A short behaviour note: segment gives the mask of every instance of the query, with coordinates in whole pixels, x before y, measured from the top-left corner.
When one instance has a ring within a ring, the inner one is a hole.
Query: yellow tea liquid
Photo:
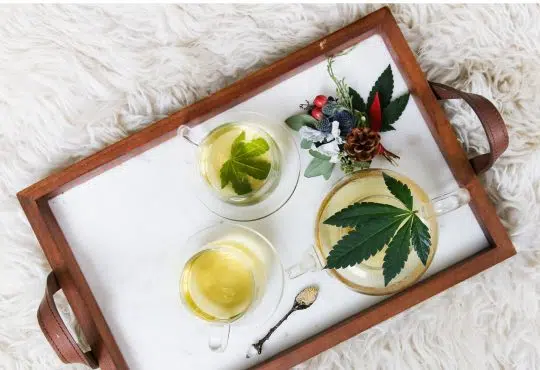
[[[222,189],[221,184],[220,171],[226,161],[231,158],[231,149],[234,141],[242,132],[245,132],[245,140],[248,141],[262,137],[270,145],[270,150],[257,157],[257,159],[264,159],[271,163],[272,167],[267,178],[263,180],[258,180],[248,176],[248,180],[253,190],[245,196],[248,198],[258,192],[268,182],[274,180],[277,163],[276,148],[273,139],[260,129],[253,125],[234,123],[228,123],[211,132],[200,145],[199,166],[201,174],[207,183],[223,198],[238,197],[230,183]]]
[[[242,244],[234,241],[223,240],[212,243],[209,248],[194,256],[185,266],[182,274],[181,285],[181,293],[185,303],[196,315],[208,321],[233,321],[247,311],[255,298],[256,294],[256,285],[254,271],[259,267],[259,263],[255,256]]]
[[[326,262],[326,258],[336,243],[351,230],[350,229],[327,225],[322,222],[340,210],[354,203],[361,201],[388,204],[401,208],[406,207],[390,193],[385,184],[380,170],[374,169],[360,171],[350,176],[335,187],[332,192],[325,197],[318,212],[316,228],[316,245],[318,253],[323,259],[324,266]],[[384,288],[383,268],[382,268],[387,247],[385,246],[382,250],[370,258],[354,266],[331,271],[337,278],[359,291],[369,294],[376,292],[369,289]],[[437,224],[433,209],[429,198],[419,186],[406,177],[390,171],[384,171],[408,186],[413,196],[413,208],[419,211],[418,215],[429,228],[432,244],[430,259],[433,256],[437,242],[438,230]],[[400,274],[393,280],[395,284],[409,278],[425,268],[412,248],[407,262]],[[357,229],[361,231],[361,226]]]

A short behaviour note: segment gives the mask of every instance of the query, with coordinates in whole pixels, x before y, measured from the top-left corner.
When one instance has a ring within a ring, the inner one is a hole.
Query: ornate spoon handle
[[[277,328],[294,312],[299,308],[299,305],[295,304],[284,316],[276,325],[271,328],[265,336],[256,343],[252,345],[252,349],[253,347],[257,352],[257,354],[261,354],[263,345],[270,337]],[[250,356],[250,352],[248,350],[247,358],[251,357],[253,356]]]

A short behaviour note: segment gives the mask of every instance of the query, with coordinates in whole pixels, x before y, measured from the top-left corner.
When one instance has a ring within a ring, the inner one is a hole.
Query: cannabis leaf
[[[312,177],[323,176],[327,181],[330,177],[334,167],[335,163],[330,162],[330,157],[324,155],[314,150],[310,150],[309,153],[314,157],[304,172],[304,176],[309,178]]]
[[[327,259],[327,264],[326,268],[343,268],[352,266],[375,255],[378,252],[383,249],[388,241],[396,232],[403,220],[400,218],[395,218],[390,222],[380,219],[374,218],[363,224],[360,231],[354,231],[344,236],[331,251]]]
[[[390,64],[381,74],[372,88],[369,95],[367,103],[367,107],[371,107],[375,97],[376,92],[380,92],[379,93],[380,104],[382,109],[386,108],[390,102],[392,97],[394,84],[392,72]]]
[[[428,258],[431,244],[429,231],[428,228],[420,218],[415,214],[412,220],[412,231],[411,242],[418,256],[423,264],[426,265]]]
[[[408,210],[401,209],[390,205],[378,203],[366,202],[353,204],[339,211],[324,221],[325,224],[343,227],[356,227],[361,226],[374,218],[385,217],[390,219],[393,218],[408,214]],[[361,208],[358,204],[362,204]]]
[[[394,197],[395,197],[406,206],[407,209],[412,210],[413,200],[411,192],[407,185],[390,176],[383,172],[383,177],[385,184]]]
[[[385,285],[386,287],[392,279],[402,270],[408,258],[410,252],[411,236],[411,229],[412,217],[409,217],[406,222],[397,232],[388,245],[383,264],[383,273]]]
[[[406,93],[390,102],[383,110],[382,115],[382,124],[381,131],[383,132],[387,131],[396,130],[392,125],[398,120],[405,109],[408,103],[410,94]]]
[[[401,208],[390,205],[370,202],[358,202],[342,209],[324,221],[325,224],[353,229],[335,245],[328,255],[326,268],[343,268],[357,264],[368,259],[387,247],[384,258],[383,269],[384,283],[386,287],[402,270],[408,258],[412,246],[422,263],[426,266],[430,252],[431,240],[428,228],[413,209],[413,200],[411,192],[407,185],[383,172],[384,182],[391,194],[403,204],[406,208]]]
[[[269,144],[262,138],[257,138],[248,142],[245,139],[245,133],[243,130],[238,137],[233,142],[231,148],[231,158],[225,162],[220,170],[221,188],[226,187],[230,182],[236,194],[241,195],[247,194],[253,190],[249,181],[248,176],[259,180],[263,180],[267,178],[271,167],[271,163],[265,159],[260,158],[256,158],[265,153],[269,150]]]
[[[363,99],[357,91],[350,87],[349,88],[349,95],[351,96],[352,100],[352,105],[354,109],[359,111],[361,112],[365,112],[366,110],[366,105]]]

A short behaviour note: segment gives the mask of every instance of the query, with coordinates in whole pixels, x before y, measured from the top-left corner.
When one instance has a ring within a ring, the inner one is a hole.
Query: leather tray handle
[[[486,133],[490,149],[490,153],[482,154],[470,159],[470,162],[476,174],[480,174],[488,170],[493,164],[507,148],[509,143],[508,133],[504,122],[500,114],[496,108],[488,99],[476,94],[464,92],[443,84],[429,81],[430,86],[434,94],[438,100],[457,99],[461,99],[465,100],[477,115]]]
[[[54,272],[51,272],[47,278],[46,288],[44,297],[39,307],[37,315],[38,321],[41,328],[48,341],[51,345],[63,363],[80,363],[89,366],[94,369],[98,367],[97,362],[91,351],[84,353],[80,348],[69,332],[66,326],[60,316],[54,301],[53,296],[60,288]]]

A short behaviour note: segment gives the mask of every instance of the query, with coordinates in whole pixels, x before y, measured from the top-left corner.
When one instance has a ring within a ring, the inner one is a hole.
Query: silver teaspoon
[[[250,346],[247,353],[246,357],[249,358],[253,357],[256,354],[261,354],[263,345],[270,337],[275,330],[290,316],[293,312],[306,309],[310,307],[314,303],[317,298],[319,290],[318,286],[310,286],[305,288],[297,294],[294,303],[292,307],[276,325],[270,329],[266,335],[256,343]]]

